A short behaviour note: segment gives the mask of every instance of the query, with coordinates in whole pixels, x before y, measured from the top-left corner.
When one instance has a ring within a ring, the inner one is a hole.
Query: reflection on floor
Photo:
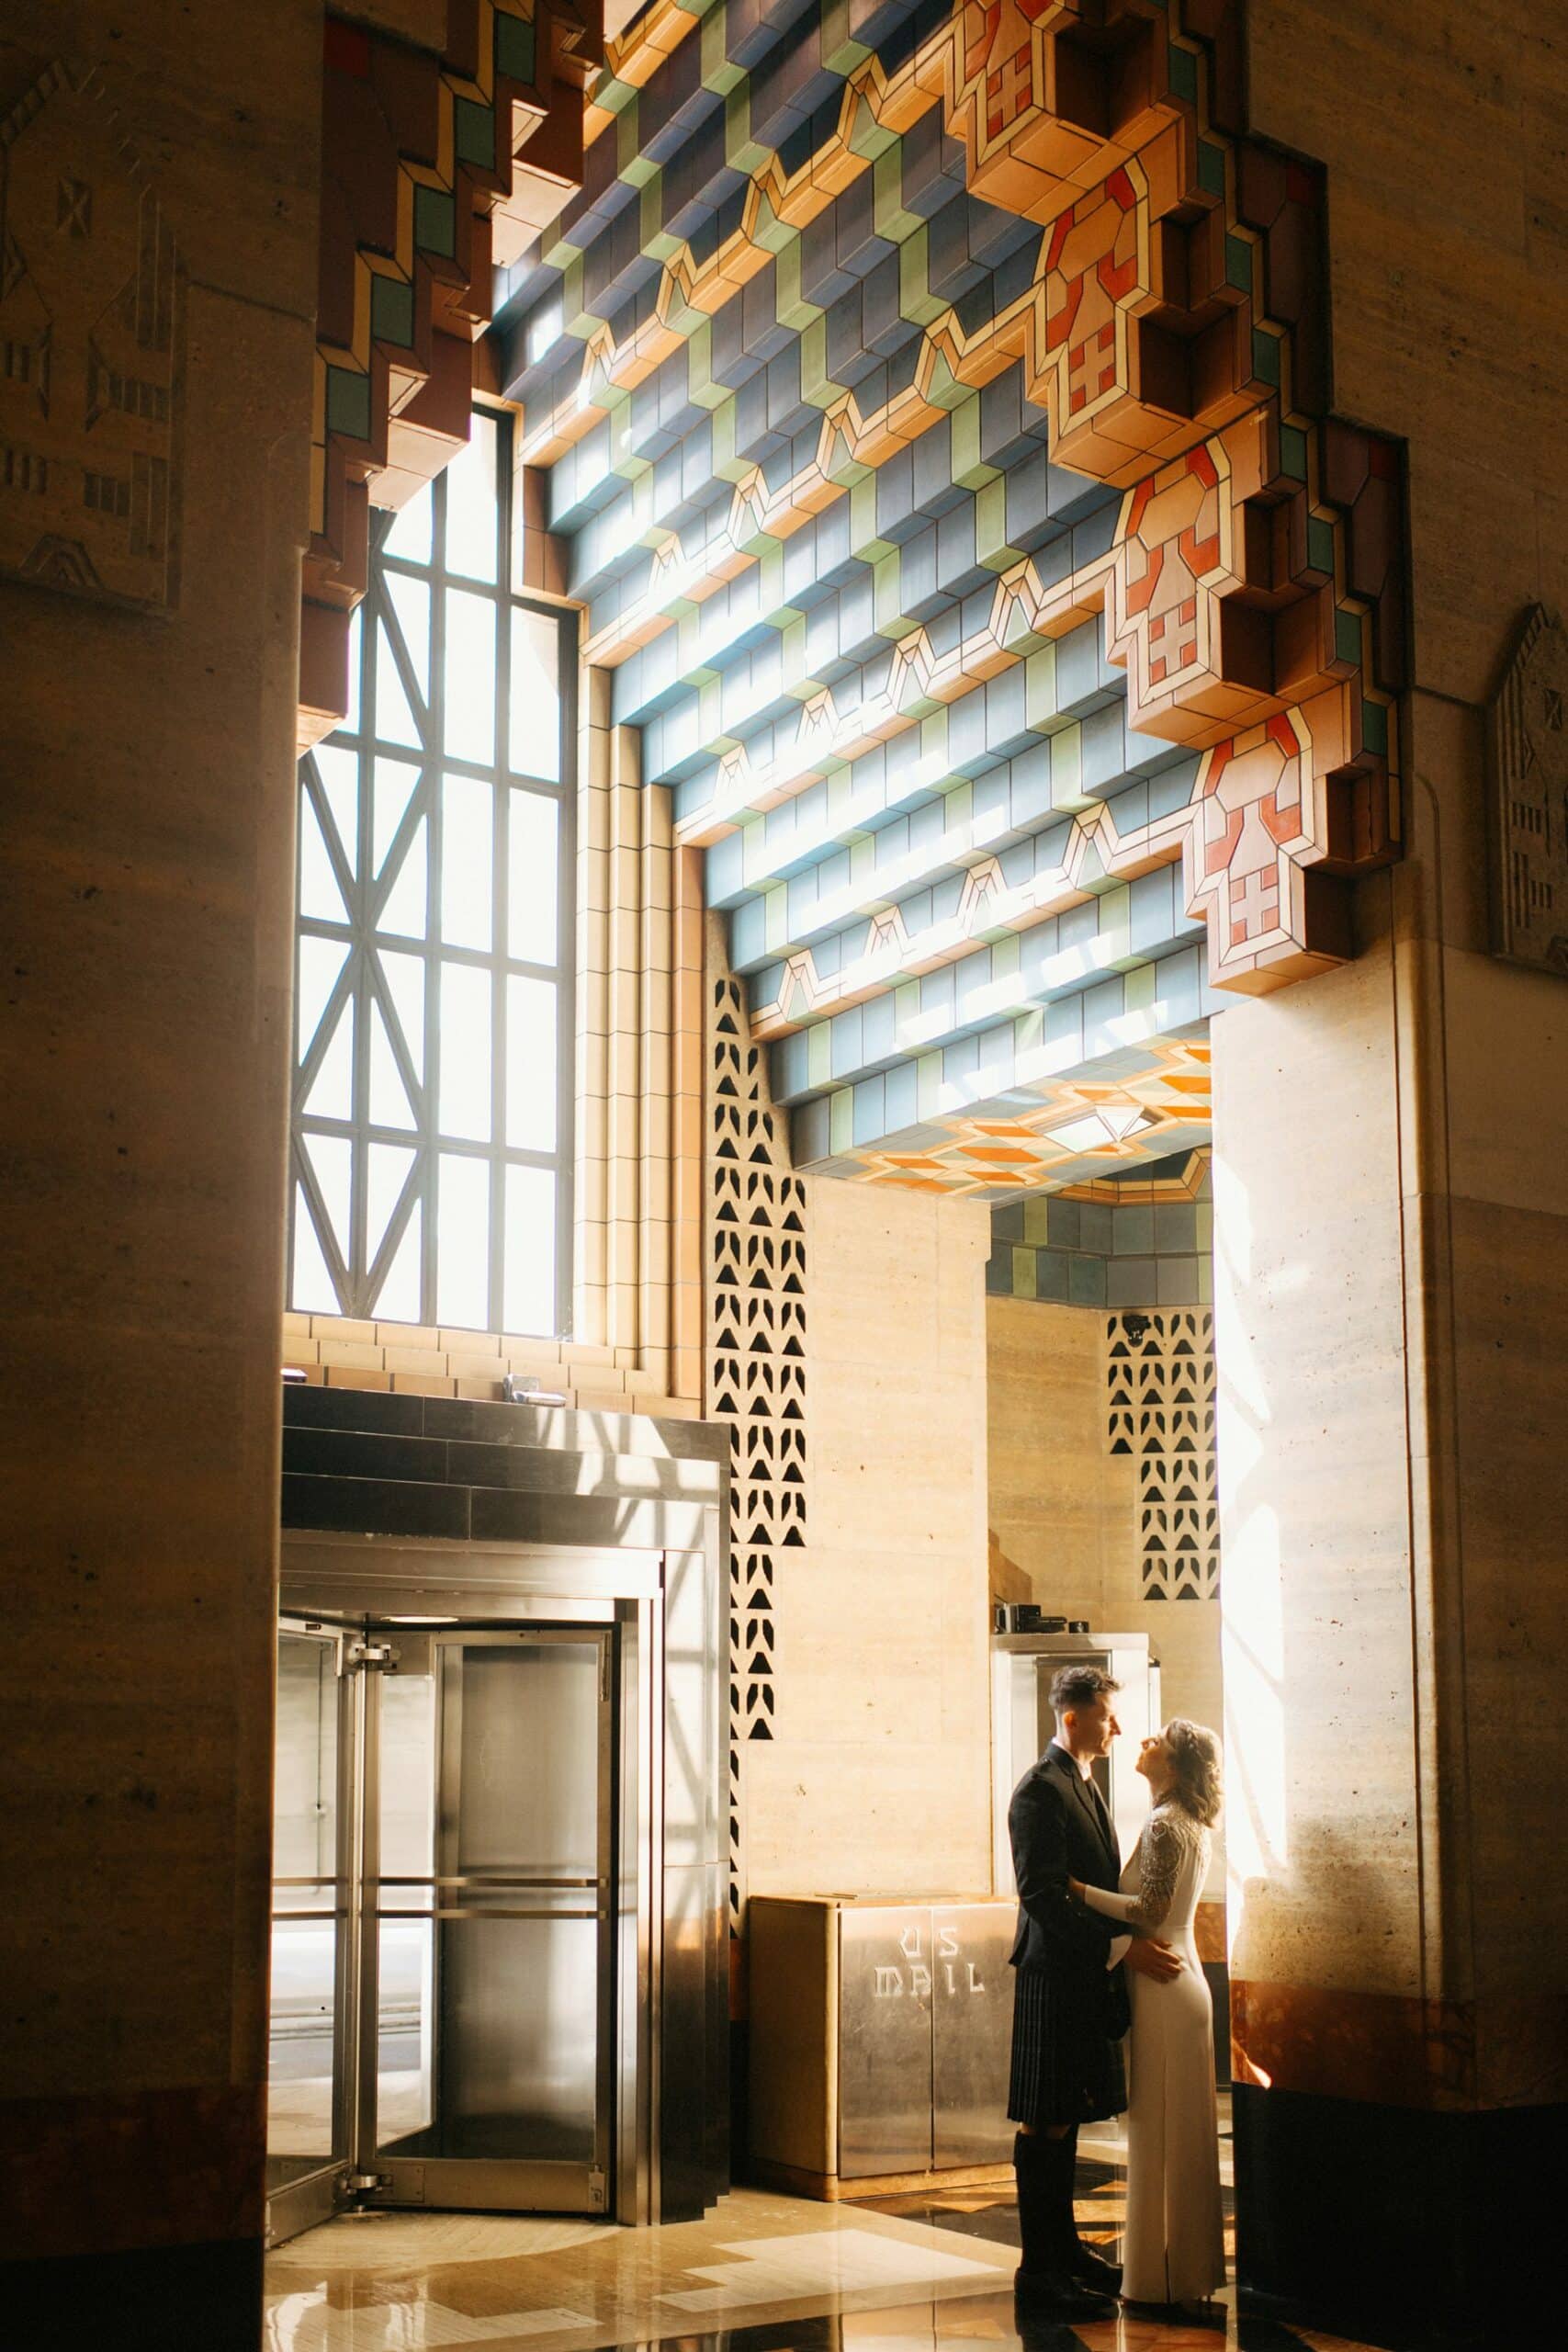
[[[425,2352],[427,2347],[483,2344],[491,2352],[597,2352],[598,2346],[638,2347],[638,2352],[1428,2352],[1421,2339],[1362,2339],[1293,2324],[1240,2306],[1234,2288],[1200,2317],[1131,2313],[1077,2326],[1017,2323],[1011,2289],[1017,2242],[1017,2211],[1002,2187],[941,2189],[860,2205],[822,2205],[741,2188],[702,2222],[642,2232],[568,2219],[375,2212],[336,2220],[281,2247],[268,2258],[265,2352]],[[1081,2145],[1077,2206],[1082,2233],[1115,2253],[1124,2206],[1124,2148],[1111,2130]],[[1229,2232],[1229,2137],[1223,2148]]]
[[[373,2213],[336,2220],[282,2246],[268,2258],[265,2352],[424,2352],[423,2347],[475,2343],[541,2352],[586,2352],[746,2321],[759,2324],[827,2311],[848,2315],[905,2302],[912,2290],[928,2301],[1006,2287],[1014,2261],[1006,2249],[966,2241],[917,2222],[739,2189],[703,2222],[645,2231],[518,2218]]]
[[[863,2201],[862,2210],[895,2215],[1016,2250],[1019,2245],[1017,2209],[1010,2183],[970,2188],[930,2188],[900,2196]],[[1124,2220],[1126,2143],[1121,2123],[1088,2127],[1080,2135],[1074,2208],[1082,2237],[1114,2256]],[[1234,2263],[1235,2250],[1233,2150],[1229,2093],[1221,2095],[1219,2114],[1222,2188],[1227,2258]]]

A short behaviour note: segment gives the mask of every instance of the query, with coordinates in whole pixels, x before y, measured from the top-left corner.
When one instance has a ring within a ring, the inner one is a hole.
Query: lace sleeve
[[[1174,1898],[1184,1852],[1184,1844],[1180,1829],[1171,1815],[1156,1811],[1151,1815],[1144,1830],[1140,1848],[1142,1870],[1137,1894],[1125,1915],[1130,1922],[1148,1930],[1156,1930],[1165,1923]]]

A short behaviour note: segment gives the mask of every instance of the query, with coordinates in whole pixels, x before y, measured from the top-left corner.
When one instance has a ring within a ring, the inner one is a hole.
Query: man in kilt
[[[1121,1860],[1113,1823],[1092,1778],[1092,1765],[1120,1732],[1111,1703],[1119,1685],[1093,1665],[1068,1665],[1057,1672],[1051,1688],[1055,1736],[1014,1790],[1008,1824],[1021,1905],[1011,1961],[1016,1975],[1008,2116],[1019,2125],[1014,2149],[1022,2258],[1017,2276],[1018,2292],[1032,2311],[1070,2320],[1113,2315],[1121,2269],[1079,2241],[1074,2212],[1074,2183],[1078,2125],[1119,2115],[1127,2104],[1121,2043],[1131,2023],[1124,1967],[1168,1978],[1181,1965],[1168,1946],[1152,1938],[1134,1936],[1068,1896],[1068,1878],[1113,1892],[1120,1883]]]

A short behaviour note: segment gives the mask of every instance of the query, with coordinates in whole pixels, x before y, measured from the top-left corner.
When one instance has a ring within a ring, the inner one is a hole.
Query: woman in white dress
[[[1069,1881],[1069,1892],[1096,1910],[1163,1939],[1183,1959],[1182,1971],[1168,1980],[1132,1975],[1127,2209],[1122,2293],[1126,2301],[1161,2305],[1205,2302],[1225,2277],[1219,2170],[1212,2000],[1192,1939],[1195,1912],[1208,1868],[1211,1826],[1221,1809],[1220,1747],[1213,1732],[1179,1717],[1143,1743],[1135,1770],[1148,1781],[1154,1805],[1140,1838],[1122,1872],[1119,1894]]]

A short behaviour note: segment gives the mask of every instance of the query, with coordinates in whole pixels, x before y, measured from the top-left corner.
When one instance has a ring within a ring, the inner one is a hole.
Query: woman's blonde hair
[[[1170,1751],[1176,1777],[1173,1792],[1187,1812],[1201,1825],[1210,1826],[1218,1818],[1223,1800],[1221,1744],[1214,1731],[1184,1718],[1174,1718],[1166,1724],[1164,1736]]]

